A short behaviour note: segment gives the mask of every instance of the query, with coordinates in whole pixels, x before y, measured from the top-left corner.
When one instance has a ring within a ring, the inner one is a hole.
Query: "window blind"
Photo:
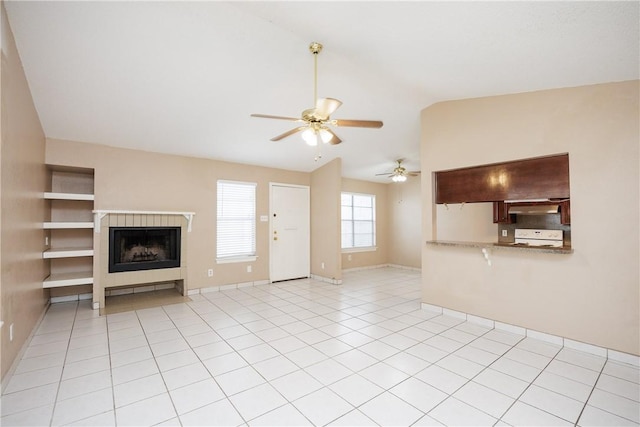
[[[376,245],[375,226],[375,196],[364,194],[341,193],[341,226],[342,232],[341,245],[342,249],[372,247]]]
[[[256,210],[255,205],[256,183],[249,183],[218,180],[217,185],[217,258],[219,259],[248,256],[255,256],[256,250]]]

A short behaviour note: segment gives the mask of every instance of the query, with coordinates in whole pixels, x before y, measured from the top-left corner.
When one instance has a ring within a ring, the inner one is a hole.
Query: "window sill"
[[[367,252],[372,252],[377,251],[377,247],[358,247],[356,248],[344,248],[340,251],[343,253],[348,253]]]
[[[217,258],[216,261],[217,264],[238,263],[243,262],[252,262],[257,260],[257,256],[239,256],[239,257]]]

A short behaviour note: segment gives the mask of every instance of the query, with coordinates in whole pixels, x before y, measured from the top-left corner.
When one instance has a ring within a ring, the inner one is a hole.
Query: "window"
[[[217,185],[217,258],[218,262],[246,261],[248,257],[255,259],[256,251],[256,233],[255,202],[256,184],[240,182],[218,180]]]
[[[341,193],[341,226],[342,232],[341,245],[343,249],[366,248],[370,248],[375,247],[376,242],[375,235],[375,196],[373,195],[346,193]]]

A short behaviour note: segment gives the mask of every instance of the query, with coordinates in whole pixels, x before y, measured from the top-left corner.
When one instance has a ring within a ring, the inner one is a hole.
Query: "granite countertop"
[[[528,246],[522,245],[515,245],[508,243],[484,242],[452,241],[434,240],[425,242],[430,245],[459,247],[478,248],[490,248],[498,250],[534,251],[538,253],[563,254],[569,254],[573,253],[573,249],[570,247]]]

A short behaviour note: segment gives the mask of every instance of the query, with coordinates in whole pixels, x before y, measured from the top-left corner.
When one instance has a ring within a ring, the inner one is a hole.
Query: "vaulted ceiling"
[[[419,169],[421,109],[440,101],[636,79],[640,78],[640,2],[618,2],[479,2],[392,1],[368,2],[248,2],[28,1],[5,1],[8,17],[46,136],[50,137],[310,172],[335,157],[343,158],[343,176],[385,183],[376,173],[391,171],[397,158],[406,158],[407,169]],[[318,58],[318,96],[338,98],[344,103],[331,118],[383,120],[382,129],[334,128],[344,143],[322,148],[322,159],[314,161],[316,150],[304,144],[298,134],[274,143],[268,139],[295,127],[297,123],[249,117],[253,113],[299,117],[302,111],[313,106],[313,56],[307,47],[314,40],[325,46]]]

